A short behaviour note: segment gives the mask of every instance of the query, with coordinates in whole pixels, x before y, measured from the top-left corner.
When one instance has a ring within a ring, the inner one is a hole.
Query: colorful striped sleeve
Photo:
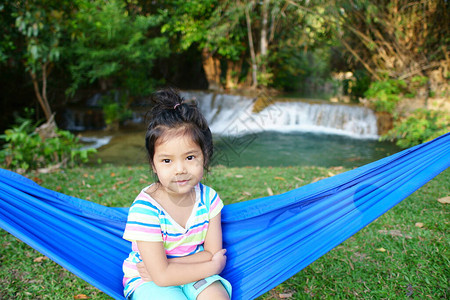
[[[221,211],[224,205],[222,201],[216,191],[208,187],[205,188],[207,188],[206,197],[205,201],[210,201],[209,219],[211,219],[218,215]]]
[[[130,241],[151,241],[157,242],[162,241],[161,226],[160,227],[159,209],[148,201],[141,199],[136,199],[130,208],[126,225],[124,233],[123,238]]]

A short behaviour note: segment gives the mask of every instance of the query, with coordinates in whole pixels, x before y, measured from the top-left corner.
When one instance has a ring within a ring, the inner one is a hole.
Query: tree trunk
[[[32,79],[35,94],[38,101],[45,115],[47,121],[50,121],[52,118],[52,112],[50,106],[48,102],[46,90],[47,84],[47,69],[48,63],[46,63],[42,65],[42,67],[43,72],[42,77],[43,84],[42,85],[42,93],[39,89],[39,83],[36,74],[31,69],[29,72]]]
[[[239,81],[240,76],[242,72],[242,68],[243,60],[242,58],[238,61],[227,60],[226,84],[226,88],[229,89],[233,89],[237,87],[238,87]]]
[[[268,32],[268,9],[270,1],[271,0],[263,0],[262,9],[262,24],[260,42],[260,47],[261,63],[262,73],[266,73],[266,60],[268,49],[268,38],[267,40]]]
[[[208,83],[208,89],[211,90],[221,90],[220,78],[221,72],[220,64],[220,60],[216,58],[214,58],[210,51],[206,48],[205,47],[202,51],[202,62]]]
[[[253,38],[251,28],[251,21],[248,4],[247,6],[246,4],[245,11],[248,37],[249,41],[249,48],[251,57],[252,69],[252,88],[256,88],[258,85],[257,74],[258,70],[257,65],[255,50],[253,42]]]

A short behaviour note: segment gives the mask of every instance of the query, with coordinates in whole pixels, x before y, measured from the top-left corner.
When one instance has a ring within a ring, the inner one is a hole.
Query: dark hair
[[[187,101],[179,95],[178,91],[172,88],[168,88],[155,92],[152,96],[151,100],[153,105],[151,110],[147,113],[148,125],[145,139],[145,143],[149,161],[151,166],[153,165],[153,158],[155,151],[155,145],[159,139],[163,137],[167,130],[183,128],[184,130],[183,134],[189,135],[196,144],[198,144],[202,151],[204,159],[204,168],[207,170],[213,154],[213,148],[212,135],[206,120],[194,101]]]

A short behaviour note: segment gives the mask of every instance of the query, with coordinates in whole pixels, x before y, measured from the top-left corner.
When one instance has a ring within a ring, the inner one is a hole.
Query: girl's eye
[[[163,159],[162,161],[165,163],[169,163],[172,161],[169,159]]]
[[[194,158],[194,156],[192,155],[189,156],[185,159],[189,160],[193,160]]]

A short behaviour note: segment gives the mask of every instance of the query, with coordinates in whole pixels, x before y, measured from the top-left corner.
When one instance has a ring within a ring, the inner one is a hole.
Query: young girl
[[[200,183],[204,170],[208,168],[213,153],[212,136],[206,121],[195,104],[186,103],[175,91],[170,89],[157,92],[153,98],[155,104],[150,112],[150,121],[146,135],[146,147],[151,167],[157,178],[156,182],[144,188],[132,204],[123,237],[132,242],[132,251],[123,264],[124,276],[124,295],[130,300],[149,299],[231,299],[231,286],[229,282],[218,275],[226,265],[225,249],[222,249],[221,210],[224,204],[214,190]]]

